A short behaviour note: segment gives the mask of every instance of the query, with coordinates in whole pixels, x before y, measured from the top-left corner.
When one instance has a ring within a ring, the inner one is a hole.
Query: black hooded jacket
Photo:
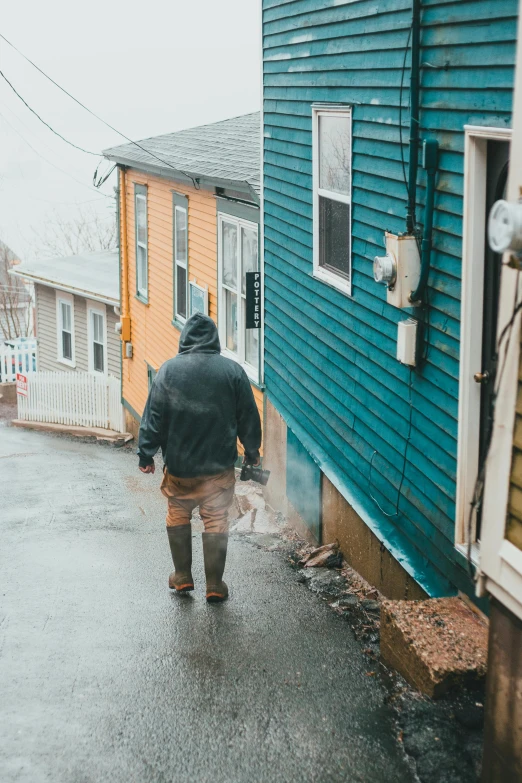
[[[220,355],[221,350],[217,329],[212,319],[202,314],[195,314],[187,322],[181,334],[178,355],[163,364],[153,382],[141,422],[138,453],[141,468],[151,464],[160,446],[169,474],[184,478],[218,474],[234,465],[237,458],[237,437],[242,442],[248,460],[254,462],[258,459],[261,442],[261,422],[249,380],[243,368],[236,362]]]

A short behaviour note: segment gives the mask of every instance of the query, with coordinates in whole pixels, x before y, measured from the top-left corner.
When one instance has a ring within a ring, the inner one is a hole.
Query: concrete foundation
[[[132,436],[128,432],[122,433],[107,429],[94,427],[88,427],[69,425],[64,425],[55,423],[37,422],[14,419],[11,426],[20,428],[58,434],[66,434],[83,438],[95,438],[100,441],[122,445],[132,440]]]
[[[398,562],[391,555],[345,499],[323,474],[322,501],[323,544],[338,541],[342,552],[349,565],[371,584],[378,588],[387,598],[398,600],[421,600],[427,598],[425,591],[415,582]]]
[[[290,503],[286,495],[286,473],[287,429],[285,421],[267,398],[264,445],[265,451],[264,466],[271,471],[271,477],[265,491],[266,500],[270,507],[286,516],[289,523],[305,539],[312,543],[331,543],[338,541],[346,561],[371,584],[378,588],[386,597],[396,600],[421,600],[427,598],[426,594],[391,555],[344,498],[323,474],[322,481],[322,542],[316,542],[308,527]]]
[[[297,532],[302,539],[315,546],[319,545],[321,542],[314,535],[307,524],[293,506],[291,502],[287,500],[287,507],[286,518],[289,526]]]
[[[126,431],[131,434],[136,442],[137,444],[140,424],[128,410],[124,408],[125,417],[125,421]]]
[[[288,516],[288,502],[286,494],[286,450],[287,432],[286,423],[267,398],[266,403],[265,419],[263,467],[271,471],[270,479],[265,489],[265,498],[267,503],[273,510],[281,512],[284,516]]]
[[[522,621],[493,598],[491,602],[489,643],[489,665],[486,686],[486,705],[482,783],[520,783],[522,779]]]

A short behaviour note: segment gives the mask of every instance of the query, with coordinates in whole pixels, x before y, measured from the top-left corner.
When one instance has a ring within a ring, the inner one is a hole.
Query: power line
[[[50,130],[69,145],[87,154],[99,157],[99,154],[85,149],[77,145],[70,141],[57,131],[42,118],[27,102],[21,95],[1,70],[0,71],[0,75],[5,81],[16,95],[33,114]]]
[[[49,160],[37,150],[9,120],[0,112],[0,116],[19,137],[32,149],[34,153],[49,165],[72,179],[79,184],[98,194],[102,198],[114,198],[106,194],[102,194],[96,189],[79,180],[67,171],[61,168]]]
[[[40,73],[55,86],[82,108],[107,127],[130,143],[136,146],[149,155],[173,170],[182,174],[191,179],[195,188],[199,189],[198,180],[188,173],[174,166],[162,158],[148,150],[139,143],[133,140],[110,124],[80,101],[59,84],[5,37],[1,32],[0,37]]]

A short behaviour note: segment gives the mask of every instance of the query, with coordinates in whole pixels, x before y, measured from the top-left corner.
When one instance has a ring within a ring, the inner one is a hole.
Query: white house
[[[84,371],[120,377],[120,339],[114,328],[119,321],[119,257],[117,251],[101,251],[68,257],[36,260],[22,263],[11,270],[11,274],[33,283],[35,291],[35,322],[38,345],[38,371]]]

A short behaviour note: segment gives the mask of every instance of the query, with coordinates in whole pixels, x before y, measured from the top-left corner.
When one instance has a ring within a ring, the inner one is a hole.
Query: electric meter
[[[396,307],[409,309],[413,307],[410,297],[411,292],[416,290],[420,277],[420,258],[416,236],[410,235],[396,235],[386,232],[385,237],[386,255],[374,257],[373,269],[374,279],[377,283],[385,284],[387,288],[386,297],[388,303]]]
[[[393,288],[397,278],[397,266],[395,258],[391,253],[388,253],[384,256],[377,256],[374,258],[373,267],[374,280],[379,283],[387,284],[388,288]]]
[[[515,252],[522,252],[522,204],[499,200],[493,206],[490,212],[488,224],[488,236],[490,248],[496,253],[502,253],[508,250]]]

